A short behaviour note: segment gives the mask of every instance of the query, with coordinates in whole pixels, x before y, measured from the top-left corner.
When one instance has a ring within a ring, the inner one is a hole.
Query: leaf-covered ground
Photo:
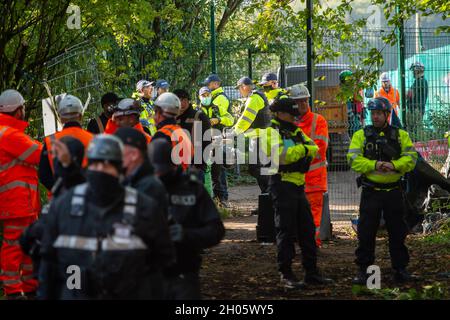
[[[256,242],[256,217],[249,215],[250,210],[256,207],[256,188],[253,194],[248,187],[237,187],[231,189],[231,197],[234,208],[233,212],[236,216],[225,219],[225,223],[227,231],[224,241],[218,246],[207,251],[204,257],[202,276],[203,293],[205,299],[380,299],[381,295],[353,294],[351,280],[356,270],[354,263],[354,252],[357,243],[353,232],[350,227],[341,225],[334,227],[334,240],[326,243],[320,251],[318,259],[319,267],[324,274],[336,281],[332,286],[310,288],[299,291],[286,291],[279,284],[279,277],[276,271],[276,249],[274,245],[264,245]],[[376,263],[380,266],[382,275],[381,288],[393,288],[398,287],[402,292],[415,289],[419,292],[423,291],[423,287],[439,283],[447,289],[447,294],[450,286],[449,274],[450,270],[450,244],[423,242],[421,236],[412,235],[408,237],[408,246],[410,250],[411,260],[409,270],[423,278],[419,282],[409,285],[398,286],[392,280],[386,234],[382,229],[378,236],[377,242]],[[303,274],[298,255],[293,267],[298,276],[302,278]]]

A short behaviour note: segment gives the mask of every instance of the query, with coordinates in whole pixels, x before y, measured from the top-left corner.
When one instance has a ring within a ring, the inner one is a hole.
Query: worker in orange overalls
[[[298,105],[300,116],[297,124],[306,135],[312,139],[319,148],[318,153],[311,163],[309,171],[305,174],[305,193],[310,204],[316,229],[315,236],[317,246],[321,248],[320,229],[323,207],[323,196],[327,189],[327,167],[326,154],[329,138],[327,120],[321,115],[310,111],[309,100],[310,94],[307,88],[302,85],[295,85],[290,88],[290,96]]]
[[[393,87],[388,73],[384,72],[380,75],[380,79],[382,86],[379,90],[375,92],[374,97],[383,97],[387,99],[390,103],[392,108],[391,111],[393,111],[389,114],[388,121],[389,125],[394,125],[392,115],[395,111],[396,118],[400,120],[399,113],[400,98],[398,90]]]
[[[81,125],[83,110],[83,106],[80,99],[72,95],[66,95],[59,103],[57,109],[58,114],[63,126],[62,130],[44,138],[44,144],[39,165],[39,180],[50,192],[55,184],[58,178],[55,174],[53,147],[53,142],[67,136],[73,137],[81,142],[86,150],[89,144],[93,138],[93,134],[83,129]],[[85,158],[83,162],[83,167],[87,167],[87,159]]]
[[[181,165],[184,171],[192,164],[192,159],[194,154],[194,150],[191,138],[189,132],[184,130],[177,123],[176,116],[180,113],[181,104],[180,99],[174,94],[170,92],[165,92],[158,96],[154,103],[155,109],[154,118],[157,130],[156,134],[152,137],[152,141],[156,139],[166,139],[172,146],[172,161],[174,165]]]
[[[126,127],[131,127],[136,129],[142,132],[146,138],[147,144],[151,141],[151,137],[144,129],[139,119],[142,109],[138,102],[130,98],[125,98],[120,101],[117,106],[113,110],[112,118],[108,120],[104,133],[109,134],[114,134],[119,128]]]
[[[0,257],[1,278],[6,296],[10,299],[25,299],[34,295],[37,288],[37,282],[33,277],[33,268],[31,258],[23,253],[19,245],[19,238],[24,229],[37,219],[40,209],[40,202],[38,188],[38,177],[36,168],[42,148],[41,144],[24,133],[28,123],[24,121],[25,117],[25,100],[17,90],[7,89],[0,96],[0,221],[3,226],[3,242],[1,246]]]

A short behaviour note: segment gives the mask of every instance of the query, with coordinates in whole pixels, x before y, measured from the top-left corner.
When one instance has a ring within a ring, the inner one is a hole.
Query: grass
[[[424,237],[423,240],[425,243],[429,244],[448,245],[444,248],[446,253],[450,253],[450,218],[446,218],[448,219],[444,222],[442,224],[438,230]]]
[[[255,178],[249,175],[247,171],[245,166],[241,166],[241,168],[240,175],[238,175],[233,172],[228,172],[227,177],[228,187],[242,186],[249,185],[253,185],[256,183]]]
[[[437,281],[432,284],[423,286],[421,290],[417,290],[413,288],[403,291],[398,288],[370,289],[363,286],[354,285],[352,288],[352,293],[356,296],[374,296],[381,299],[388,300],[437,300],[448,299],[449,295],[448,289],[446,285]]]

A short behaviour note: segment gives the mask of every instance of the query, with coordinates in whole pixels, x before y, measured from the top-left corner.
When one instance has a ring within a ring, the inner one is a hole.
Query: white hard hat
[[[22,95],[17,91],[13,89],[6,89],[8,90],[3,91],[0,96],[0,112],[13,112],[19,107],[24,106],[25,101]]]
[[[387,72],[383,72],[380,76],[380,81],[382,82],[391,81],[391,80]]]
[[[417,62],[413,62],[410,67],[410,70],[417,70],[424,71],[425,69],[425,68],[424,64],[419,61],[415,61]]]
[[[58,107],[58,114],[62,117],[69,114],[73,114],[75,113],[82,114],[83,110],[83,106],[81,100],[78,98],[72,95],[67,95],[59,102]]]
[[[170,92],[166,92],[157,97],[159,98],[155,100],[154,104],[162,109],[164,113],[168,114],[169,115],[176,116],[179,112],[181,105],[181,103],[178,97],[174,94]]]
[[[137,82],[136,87],[136,89],[139,93],[144,87],[148,87],[153,85],[154,83],[155,82],[151,82],[147,80],[141,80]]]
[[[141,111],[141,107],[139,105],[137,101],[130,98],[124,98],[126,99],[122,99],[114,109],[113,115],[114,117],[119,116],[121,116],[133,114],[140,115]]]
[[[308,98],[311,96],[307,87],[301,84],[296,84],[298,85],[293,85],[292,87],[288,88],[289,93],[289,97],[293,99],[299,99]]]

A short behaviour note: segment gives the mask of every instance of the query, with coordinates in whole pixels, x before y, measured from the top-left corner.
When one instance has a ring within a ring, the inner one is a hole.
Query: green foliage
[[[353,295],[358,296],[362,296],[366,295],[375,297],[386,300],[430,300],[447,299],[449,296],[448,287],[444,284],[439,282],[435,282],[434,284],[428,285],[423,286],[421,291],[412,288],[407,291],[401,291],[400,288],[369,289],[367,287],[355,285],[352,287],[352,291]]]
[[[450,253],[450,218],[447,219],[447,220],[443,222],[437,231],[426,236],[424,239],[425,242],[431,244],[440,244],[445,245],[447,246],[443,249],[448,253]]]

